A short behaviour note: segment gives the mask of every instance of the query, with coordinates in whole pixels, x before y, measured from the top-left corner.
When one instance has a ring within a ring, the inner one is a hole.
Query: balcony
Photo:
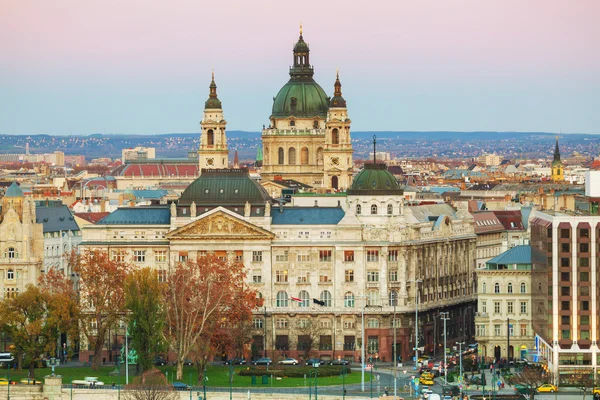
[[[367,288],[379,288],[379,282],[367,282]]]
[[[481,312],[476,312],[475,315],[477,317],[485,318],[489,318],[489,314],[486,312],[487,313]]]
[[[332,350],[332,344],[320,344],[319,346],[319,350]]]

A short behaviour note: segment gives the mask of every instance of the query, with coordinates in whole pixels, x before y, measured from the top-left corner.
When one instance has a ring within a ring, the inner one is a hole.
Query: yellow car
[[[434,385],[434,383],[433,379],[429,378],[427,378],[421,377],[419,381],[420,381],[421,384],[426,385]]]
[[[9,385],[9,380],[6,378],[0,378],[0,385]]]
[[[593,389],[593,394],[592,392],[593,396],[595,394],[600,394],[600,387],[597,387]]]
[[[422,356],[418,358],[418,362],[424,362],[429,361],[430,357],[428,356]]]
[[[434,375],[430,372],[423,372],[420,377],[421,378],[425,379],[429,379],[433,380],[434,379]]]
[[[36,379],[24,378],[20,380],[21,385],[22,384],[29,385],[37,385],[41,384],[41,381],[38,379]]]
[[[553,393],[557,391],[558,391],[558,387],[552,384],[543,384],[537,388],[537,392],[541,393],[545,392],[549,392]]]

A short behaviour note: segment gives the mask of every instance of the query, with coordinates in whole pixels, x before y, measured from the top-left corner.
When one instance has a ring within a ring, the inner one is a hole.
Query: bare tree
[[[580,375],[577,380],[577,386],[581,391],[582,389],[583,396],[583,400],[585,400],[588,390],[592,390],[593,392],[594,382],[593,373],[589,373],[591,374]]]
[[[537,392],[537,388],[543,384],[547,382],[547,376],[541,369],[533,367],[526,367],[523,371],[514,375],[510,380],[511,385],[518,384],[522,385],[527,388],[527,393],[530,397],[530,400],[534,400]]]
[[[304,353],[303,355],[305,360],[308,359],[311,351],[317,348],[320,338],[324,331],[320,326],[318,321],[314,320],[306,319],[301,319],[297,321],[296,331],[298,334],[298,340],[297,342],[299,350],[302,349]]]
[[[169,385],[164,375],[158,370],[154,368],[142,374],[133,384],[126,386],[126,389],[123,394],[123,398],[127,400],[177,400],[181,398],[171,385]]]

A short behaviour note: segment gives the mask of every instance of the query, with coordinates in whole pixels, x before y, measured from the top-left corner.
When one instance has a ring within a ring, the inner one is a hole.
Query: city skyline
[[[592,40],[600,35],[600,28],[592,21],[600,7],[594,0],[571,3],[533,1],[526,4],[517,1],[383,2],[350,4],[337,1],[322,3],[309,1],[298,7],[265,0],[248,3],[233,0],[207,5],[185,0],[170,3],[131,1],[124,3],[91,1],[84,3],[66,0],[44,3],[7,1],[0,16],[0,50],[8,62],[0,63],[0,86],[5,94],[0,99],[0,134],[77,134],[108,133],[142,134],[197,131],[213,68],[229,130],[257,131],[268,122],[274,95],[287,82],[293,43],[297,40],[299,23],[303,23],[305,40],[309,43],[316,80],[330,96],[338,67],[354,130],[533,131],[599,133],[600,116],[593,109],[600,99],[600,58]]]

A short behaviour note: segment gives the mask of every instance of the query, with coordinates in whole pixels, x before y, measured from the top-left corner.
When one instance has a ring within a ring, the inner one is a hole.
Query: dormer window
[[[295,120],[290,120],[290,126],[293,127],[295,126]]]
[[[361,206],[362,205],[358,204],[356,206],[356,214],[359,215],[361,214]]]
[[[13,247],[9,247],[7,253],[8,258],[11,259],[15,259],[17,254],[15,248]]]

